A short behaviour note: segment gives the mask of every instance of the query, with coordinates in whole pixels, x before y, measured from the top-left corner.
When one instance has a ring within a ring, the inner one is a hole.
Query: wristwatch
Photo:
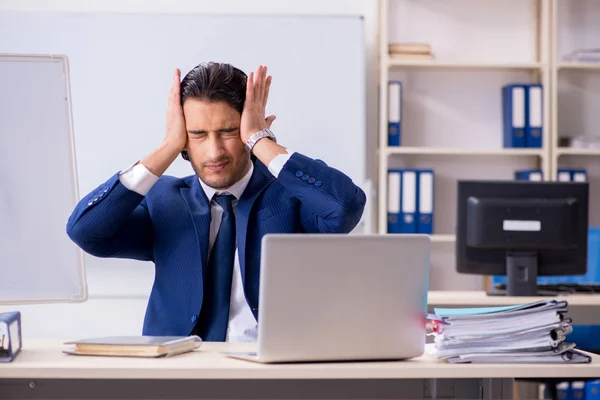
[[[250,153],[251,153],[254,146],[258,141],[264,138],[268,138],[272,140],[276,143],[276,138],[272,131],[267,128],[264,129],[253,134],[246,143],[245,147],[249,154]]]

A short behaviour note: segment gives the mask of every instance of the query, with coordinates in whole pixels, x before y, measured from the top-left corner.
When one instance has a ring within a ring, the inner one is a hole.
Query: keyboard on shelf
[[[596,284],[587,284],[567,283],[562,284],[537,284],[538,295],[543,296],[563,295],[574,294],[600,294],[600,283]],[[506,284],[495,284],[493,294],[500,295],[505,293],[506,289]]]

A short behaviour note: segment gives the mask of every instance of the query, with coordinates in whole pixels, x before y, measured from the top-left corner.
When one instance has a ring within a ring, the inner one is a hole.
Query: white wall
[[[114,260],[103,260],[86,255],[89,292],[89,300],[83,304],[35,305],[17,307],[22,313],[24,337],[46,337],[66,339],[95,335],[140,334],[148,295],[154,278],[152,265],[148,263]],[[369,154],[367,175],[375,178],[376,114],[377,91],[376,86],[376,32],[377,2],[373,0],[319,0],[289,1],[267,0],[225,0],[217,1],[197,0],[175,1],[156,0],[144,1],[88,1],[0,0],[0,11],[36,11],[85,13],[90,12],[151,13],[254,14],[297,15],[364,15],[367,50],[368,98],[367,122],[372,135],[365,153]],[[13,307],[0,307],[0,311],[17,308]],[[144,154],[131,154],[132,160]]]

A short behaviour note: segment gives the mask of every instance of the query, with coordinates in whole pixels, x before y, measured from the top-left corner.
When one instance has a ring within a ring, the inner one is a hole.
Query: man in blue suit
[[[321,161],[290,151],[278,144],[270,128],[275,116],[264,117],[271,80],[266,67],[260,66],[249,76],[229,64],[207,63],[196,66],[180,83],[180,70],[175,71],[168,106],[165,140],[147,157],[113,176],[81,200],[68,220],[67,233],[74,242],[89,254],[100,257],[128,258],[155,262],[155,278],[145,316],[143,335],[183,335],[196,334],[208,341],[256,341],[257,331],[261,238],[268,233],[348,233],[356,226],[362,215],[366,200],[364,192],[345,175]],[[162,175],[179,154],[191,163],[195,174],[184,179]]]

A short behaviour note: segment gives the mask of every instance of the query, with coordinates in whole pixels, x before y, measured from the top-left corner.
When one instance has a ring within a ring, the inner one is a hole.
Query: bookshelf
[[[549,127],[552,93],[548,89],[553,75],[550,38],[553,7],[552,0],[488,0],[484,4],[477,0],[380,0],[379,5],[379,111],[377,228],[380,234],[387,234],[388,168],[429,168],[434,170],[434,230],[432,235],[431,276],[430,286],[433,290],[458,289],[484,289],[486,280],[480,276],[458,275],[454,271],[454,254],[456,214],[456,182],[460,179],[512,179],[516,169],[541,169],[545,178],[552,178],[551,129],[543,129],[543,148],[503,148],[502,143],[501,86],[514,82],[539,83],[543,84],[543,125]],[[387,146],[388,110],[388,84],[390,80],[402,80],[402,122],[400,146]],[[428,43],[436,59],[415,61],[391,57],[388,53],[388,43]]]
[[[454,273],[456,182],[460,179],[512,179],[515,169],[542,169],[544,180],[556,180],[558,168],[585,169],[590,186],[590,226],[600,226],[600,187],[596,182],[600,177],[600,140],[587,147],[567,145],[567,139],[600,137],[600,63],[570,61],[565,56],[577,49],[600,49],[600,3],[596,0],[489,0],[484,3],[476,0],[380,0],[379,5],[379,67],[378,220],[378,233],[387,234],[388,168],[428,168],[434,170],[434,231],[432,235],[431,286],[433,290],[462,289],[480,289],[485,287],[485,278]],[[543,148],[502,148],[501,86],[515,82],[534,82],[543,84]],[[387,82],[391,80],[402,80],[402,112],[401,145],[396,147],[387,145],[388,99]],[[388,43],[428,43],[436,59],[415,61],[395,58],[388,54]]]
[[[596,206],[600,201],[600,191],[597,182],[600,177],[600,140],[595,141],[594,145],[587,148],[579,146],[569,147],[562,142],[566,140],[572,142],[577,138],[600,138],[600,62],[579,62],[569,61],[566,56],[576,50],[600,48],[600,2],[593,0],[581,0],[575,1],[551,0],[551,32],[550,36],[551,54],[552,120],[551,124],[552,136],[551,160],[553,179],[557,178],[557,169],[562,168],[585,169],[590,183],[589,220],[590,226],[600,226],[600,207]]]

